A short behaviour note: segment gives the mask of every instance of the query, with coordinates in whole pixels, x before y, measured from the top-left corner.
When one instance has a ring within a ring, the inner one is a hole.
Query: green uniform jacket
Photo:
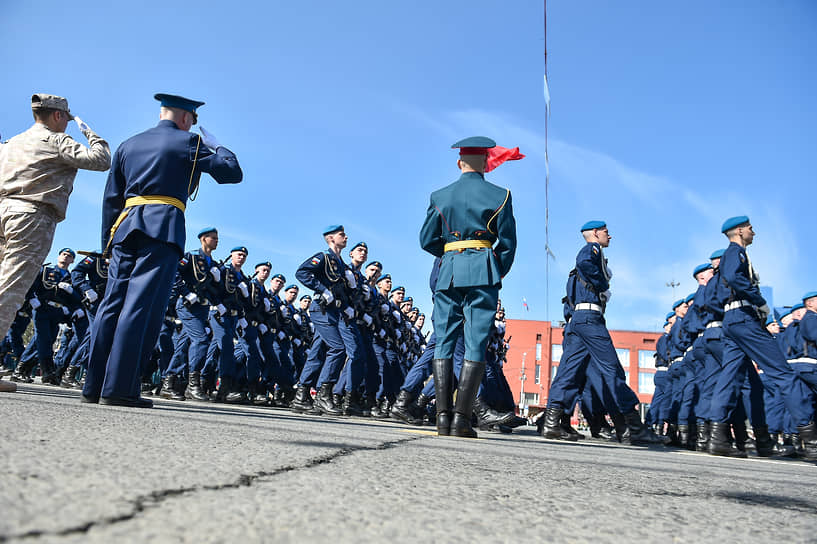
[[[510,270],[516,250],[516,228],[510,191],[485,181],[483,175],[473,172],[466,172],[454,183],[432,193],[425,221],[420,233],[420,243],[422,248],[433,255],[442,258],[437,287],[438,291],[454,287],[501,286],[501,280]],[[476,239],[487,240],[495,244],[493,248],[466,249],[462,251],[444,251],[444,245],[449,242]]]

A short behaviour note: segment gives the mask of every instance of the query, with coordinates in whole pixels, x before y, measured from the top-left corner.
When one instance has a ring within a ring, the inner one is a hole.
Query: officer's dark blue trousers
[[[668,407],[670,398],[669,394],[669,379],[666,367],[657,367],[654,376],[654,390],[651,405],[645,422],[648,424],[663,424],[668,414]]]
[[[405,390],[414,396],[418,395],[426,381],[432,373],[432,364],[434,357],[436,345],[436,336],[433,332],[429,339],[425,349],[418,360],[417,360],[409,371],[402,385],[401,389]]]
[[[703,372],[700,378],[700,385],[699,400],[695,410],[699,423],[712,420],[711,407],[711,403],[717,381],[720,375],[723,350],[722,331],[720,327],[706,329],[703,338],[703,357],[704,365]],[[694,351],[698,354],[697,347]]]
[[[740,389],[740,400],[749,419],[752,426],[754,427],[767,425],[766,418],[766,412],[764,398],[764,388],[761,380],[754,366],[752,364],[747,370],[746,377]]]
[[[97,307],[92,305],[91,309],[86,309],[87,323],[84,332],[75,352],[70,360],[70,366],[80,366],[88,361],[90,348],[91,332],[95,318]]]
[[[358,381],[350,383],[350,387],[355,388],[359,387],[363,376],[363,362],[361,352],[359,334],[356,329],[345,324],[340,318],[340,313],[337,308],[331,307],[322,312],[318,304],[312,303],[312,310],[310,314],[316,331],[316,339],[326,344],[326,353],[325,360],[321,361],[319,355],[319,349],[315,349],[314,342],[299,380],[301,384],[319,388],[324,383],[334,383],[348,356],[349,364],[353,365],[352,377]]]
[[[234,351],[233,338],[235,334],[237,318],[229,313],[219,317],[216,312],[211,312],[210,321],[210,325],[213,336],[208,351],[207,359],[214,362],[217,361],[218,367],[218,375],[223,378],[237,378],[238,371]]]
[[[713,421],[723,422],[730,421],[738,401],[738,395],[753,360],[763,370],[767,378],[778,387],[784,397],[784,401],[795,425],[803,426],[813,421],[814,415],[813,401],[814,395],[808,385],[788,364],[777,342],[760,324],[757,318],[742,308],[725,312],[724,321],[724,345],[722,369],[713,394],[711,414]]]
[[[677,419],[679,425],[690,425],[694,427],[696,424],[696,417],[693,411],[693,407],[698,403],[698,382],[699,376],[703,371],[703,363],[697,360],[693,355],[694,350],[686,353],[682,364],[683,374],[681,380],[681,397]]]
[[[458,382],[458,378],[461,371],[466,352],[463,335],[460,335],[457,340],[454,346],[454,350],[452,359],[453,365],[453,381],[452,379],[453,388],[456,389]],[[436,393],[433,374],[423,389],[422,394],[430,398],[436,398]],[[481,396],[483,393],[483,387],[481,383],[476,396]]]
[[[88,329],[88,322],[87,318],[83,317],[80,319],[71,323],[71,329],[73,333],[69,339],[67,338],[68,334],[68,329],[65,330],[60,339],[60,346],[57,352],[54,356],[54,363],[57,369],[64,370],[69,364],[80,344],[83,337]]]
[[[262,379],[262,357],[258,343],[258,329],[251,325],[244,330],[244,334],[239,341],[247,355],[246,372],[246,377],[249,384],[256,384]]]
[[[208,348],[211,341],[207,330],[209,327],[209,311],[208,306],[197,304],[188,305],[184,303],[184,299],[180,296],[176,303],[176,310],[178,318],[182,323],[182,327],[190,343],[188,355],[190,372],[201,372],[204,366],[206,360]]]
[[[496,312],[499,290],[495,287],[453,287],[448,289],[436,291],[434,302],[434,330],[438,341],[434,358],[444,359],[453,357],[455,343],[460,336],[464,336],[466,349],[465,359],[483,362]]]
[[[140,370],[151,355],[156,343],[178,265],[179,251],[174,245],[153,239],[139,232],[134,232],[112,249],[106,291],[99,307],[92,331],[89,362],[83,394],[89,397],[122,397],[134,399],[140,396]]]
[[[161,373],[162,377],[166,376],[174,351],[174,342],[173,340],[176,326],[172,319],[165,316],[164,321],[162,325],[157,343],[157,347],[159,350],[159,357],[158,366]]]
[[[784,432],[784,420],[785,406],[779,393],[771,382],[765,378],[765,374],[761,370],[758,375],[763,385],[763,402],[765,409],[766,424],[770,433],[779,433]]]
[[[31,317],[27,315],[22,315],[18,313],[9,330],[6,336],[6,338],[10,346],[10,354],[17,358],[19,360],[23,353],[25,348],[25,345],[23,341],[23,336],[28,325],[31,321]]]
[[[21,356],[21,360],[28,360],[36,355],[44,375],[54,371],[53,349],[53,345],[57,337],[60,323],[64,321],[66,317],[61,309],[52,307],[44,303],[41,307],[34,311],[34,317],[35,335],[33,339],[33,344],[29,345]]]
[[[358,391],[362,385],[366,380],[370,365],[366,348],[362,332],[356,323],[346,324],[342,323],[338,326],[345,326],[349,328],[354,336],[359,349],[360,363],[357,365],[350,364],[352,360],[347,358],[345,363],[341,370],[333,388],[333,393],[337,394],[341,394],[345,391]],[[333,383],[331,371],[327,371],[329,378],[323,381]]]
[[[260,348],[264,361],[262,368],[262,375],[266,382],[268,390],[273,391],[276,382],[281,389],[291,389],[294,382],[291,370],[283,367],[278,357],[274,339],[274,335],[272,332],[268,331],[263,334],[259,334],[258,340]]]
[[[175,335],[173,339],[173,353],[169,364],[166,370],[166,374],[171,375],[182,375],[189,362],[189,352],[191,343],[188,335],[183,327],[181,332]]]
[[[378,366],[379,380],[379,386],[375,394],[377,398],[381,398],[385,396],[392,396],[398,392],[401,384],[398,357],[396,352],[388,343],[381,340],[376,340],[373,347]]]
[[[365,363],[364,366],[364,391],[367,396],[375,395],[380,386],[379,366],[373,349],[374,339],[372,331],[368,328],[364,329],[359,328],[361,334],[363,355]]]
[[[281,372],[288,374],[290,376],[287,380],[287,383],[294,383],[297,379],[298,375],[296,375],[293,360],[291,354],[291,342],[285,335],[282,339],[282,333],[279,331],[273,338],[273,347],[281,368]]]
[[[563,354],[558,371],[549,391],[548,406],[554,405],[566,410],[570,408],[585,377],[588,364],[595,365],[603,379],[605,395],[601,395],[603,401],[607,395],[618,411],[623,414],[631,413],[639,402],[637,397],[623,378],[623,371],[602,315],[598,312],[587,310],[580,310],[575,312],[565,331],[563,346]],[[582,346],[590,353],[589,363]]]

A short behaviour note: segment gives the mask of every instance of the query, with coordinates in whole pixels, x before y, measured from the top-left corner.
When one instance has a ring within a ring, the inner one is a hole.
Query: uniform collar
[[[174,121],[170,120],[160,120],[157,126],[158,127],[173,128],[179,130],[180,130]]]

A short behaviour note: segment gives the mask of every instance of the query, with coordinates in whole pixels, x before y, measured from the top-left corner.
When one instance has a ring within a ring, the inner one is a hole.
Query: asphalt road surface
[[[518,429],[511,435],[481,433],[478,440],[436,437],[430,427],[412,427],[370,419],[302,416],[285,410],[158,400],[151,411],[79,403],[79,392],[38,385],[22,385],[17,393],[0,394],[0,542],[307,542],[546,542],[817,542],[817,466],[805,462],[767,459],[728,459],[670,449],[625,447],[587,440],[576,443],[544,441],[532,427]]]

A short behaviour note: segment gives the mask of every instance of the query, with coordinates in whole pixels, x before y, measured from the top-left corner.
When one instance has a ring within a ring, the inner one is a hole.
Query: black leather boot
[[[334,393],[332,395],[332,401],[335,407],[336,407],[341,410],[341,413],[343,411],[344,401],[344,394]]]
[[[451,434],[458,437],[477,438],[478,436],[472,425],[472,418],[474,410],[474,405],[480,384],[481,384],[486,364],[486,361],[473,361],[464,359],[458,383],[456,404],[454,411],[454,418],[451,425]]]
[[[799,455],[808,460],[817,460],[817,424],[813,421],[804,426],[797,426],[803,447],[802,451]]]
[[[322,414],[334,416],[339,416],[344,414],[341,408],[335,405],[333,398],[332,389],[334,384],[330,383],[322,383],[315,400],[314,406],[317,411]]]
[[[196,401],[209,401],[209,397],[204,392],[201,387],[201,377],[200,372],[190,372],[188,379],[188,385],[185,394],[186,397]]]
[[[581,440],[585,438],[585,436],[574,429],[570,423],[571,415],[567,413],[562,413],[560,420],[560,425],[563,430],[568,434],[576,438],[572,440]]]
[[[14,382],[27,383],[33,383],[33,379],[31,377],[31,372],[36,364],[37,360],[36,357],[24,362],[22,361],[18,362],[17,366],[9,379]]]
[[[425,417],[428,413],[428,405],[431,400],[431,398],[421,393],[418,397],[413,407],[413,412],[417,417],[418,425],[423,425]]]
[[[690,427],[687,425],[678,425],[678,438],[683,448],[689,449],[690,435]]]
[[[69,366],[66,371],[62,378],[60,385],[65,388],[70,388],[77,389],[82,388],[82,384],[77,381],[76,378],[81,368],[80,366]]]
[[[449,436],[451,433],[451,425],[453,414],[453,359],[435,359],[433,362],[433,369],[436,398],[436,420],[438,436]]]
[[[474,410],[479,426],[506,425],[514,421],[515,416],[515,412],[500,412],[493,409],[480,397],[477,397],[474,405]]]
[[[231,377],[227,378],[222,377],[221,382],[220,390],[219,392],[225,403],[234,404],[242,404],[246,402],[247,398],[244,392],[239,387],[237,380]],[[224,388],[224,393],[220,392],[222,388]]]
[[[310,412],[313,408],[313,400],[310,391],[310,387],[299,383],[296,390],[295,396],[290,404],[290,408],[294,411],[300,413]]]
[[[696,429],[696,451],[706,452],[708,446],[710,429],[709,422],[698,422]]]
[[[174,400],[185,400],[184,396],[176,391],[176,384],[177,376],[173,374],[167,374],[162,380],[162,388],[160,395],[162,398]]]
[[[658,445],[663,445],[669,442],[666,437],[657,436],[648,428],[642,422],[638,411],[634,410],[632,412],[623,415],[624,421],[627,431],[621,439],[622,443],[626,443],[639,446]]]
[[[747,443],[749,439],[746,426],[745,421],[740,421],[736,423],[732,422],[732,432],[734,439],[734,446],[739,450],[746,452],[747,450]],[[750,448],[754,450],[754,447]]]
[[[710,422],[710,438],[708,446],[708,452],[713,455],[742,458],[748,457],[745,452],[735,447],[730,441],[729,434],[731,424],[727,422]]]
[[[391,412],[391,417],[410,425],[418,425],[417,419],[412,412],[412,407],[414,399],[412,394],[408,391],[401,389],[393,406]]]
[[[561,419],[563,412],[561,407],[554,405],[550,405],[546,409],[543,419],[543,424],[541,434],[544,438],[549,439],[571,441],[577,441],[578,437],[571,435],[564,430],[561,425]]]
[[[343,399],[343,414],[349,416],[362,417],[366,416],[362,402],[361,394],[356,391],[347,391]]]
[[[775,454],[776,450],[775,446],[776,442],[771,439],[767,426],[754,426],[753,431],[755,438],[756,452],[759,457],[769,457]]]
[[[681,447],[681,443],[678,436],[678,426],[672,423],[668,423],[667,427],[667,431],[665,436],[669,438],[670,441],[669,444],[676,447]]]

